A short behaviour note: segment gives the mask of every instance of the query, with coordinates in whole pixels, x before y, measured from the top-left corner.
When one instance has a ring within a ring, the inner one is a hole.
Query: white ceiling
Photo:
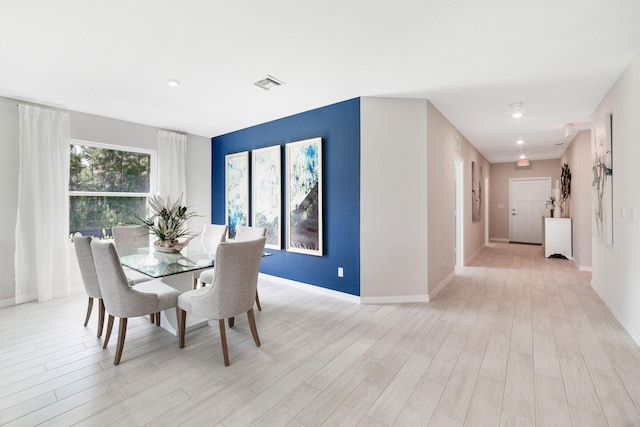
[[[406,97],[428,98],[490,162],[514,161],[519,153],[515,140],[525,138],[524,150],[531,160],[560,157],[571,138],[564,138],[564,124],[589,122],[592,111],[640,49],[640,0],[401,0],[397,1],[363,0],[272,0],[268,2],[255,0],[113,0],[102,2],[79,0],[0,0],[0,95],[210,137],[359,96]],[[270,74],[287,84],[267,92],[252,83]],[[525,116],[517,121],[510,117],[510,103],[522,102]],[[182,82],[178,88],[169,88],[165,82],[172,78]]]

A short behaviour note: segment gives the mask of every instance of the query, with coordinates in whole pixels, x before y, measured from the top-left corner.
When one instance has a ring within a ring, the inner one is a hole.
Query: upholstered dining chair
[[[249,240],[253,240],[257,238],[266,236],[266,227],[243,226],[239,226],[236,228],[236,232],[235,241],[237,242]],[[257,307],[260,312],[261,310],[261,305],[257,289],[256,288],[255,302]]]
[[[112,242],[93,240],[91,245],[96,271],[105,307],[109,315],[106,334],[103,347],[107,347],[110,337],[115,316],[119,318],[118,341],[113,365],[119,365],[124,347],[128,318],[154,314],[159,317],[161,311],[176,307],[178,296],[180,292],[158,280],[142,282],[130,287],[115,248]]]
[[[225,241],[228,228],[228,226],[223,224],[205,224],[201,234],[200,249],[206,253],[212,254],[216,254],[217,248],[219,244]],[[213,269],[209,269],[194,273],[193,279],[194,289],[198,287],[199,283],[207,284],[211,284],[213,275]],[[207,282],[202,280],[203,273]]]
[[[142,225],[121,225],[112,227],[112,235],[115,246],[119,255],[124,256],[137,253],[136,248],[147,246],[149,243],[149,233]],[[152,280],[149,276],[124,266],[124,270],[130,285],[134,285],[141,282]]]
[[[85,328],[91,316],[94,298],[98,300],[98,321],[97,338],[101,337],[103,331],[105,312],[105,308],[99,284],[91,249],[91,245],[92,237],[88,236],[83,236],[79,233],[74,233],[73,240],[75,250],[84,287],[88,297],[88,306],[84,324]]]
[[[235,239],[231,242],[237,242],[257,239],[257,238],[266,236],[266,228],[262,227],[238,226],[236,229]],[[214,269],[209,269],[201,272],[198,279],[203,285],[208,285],[212,284],[214,275]],[[258,292],[256,289],[255,303],[259,311],[261,311],[261,305]],[[194,284],[194,289],[198,285]]]
[[[226,336],[225,319],[229,319],[232,327],[231,319],[246,312],[254,341],[257,346],[261,346],[254,317],[253,306],[262,254],[266,239],[262,238],[241,242],[226,242],[219,245],[217,250],[213,284],[208,286],[185,292],[178,297],[178,325],[179,345],[182,349],[185,344],[185,329],[187,312],[211,320],[218,320],[225,367],[229,365],[229,357]]]

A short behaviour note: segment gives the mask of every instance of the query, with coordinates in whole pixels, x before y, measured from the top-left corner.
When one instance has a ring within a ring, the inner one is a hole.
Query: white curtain
[[[19,146],[20,158],[17,219],[15,233],[16,250],[15,257],[16,304],[36,300],[40,302],[69,294],[69,244],[68,240],[69,224],[68,190],[69,176],[70,122],[69,114],[26,105],[19,105]]]
[[[187,135],[166,131],[158,131],[157,138],[158,151],[157,188],[157,192],[161,197],[170,196],[173,200],[182,197],[182,206],[187,204],[186,174]]]

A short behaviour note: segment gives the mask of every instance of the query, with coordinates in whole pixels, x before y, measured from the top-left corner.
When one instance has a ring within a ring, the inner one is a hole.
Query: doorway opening
[[[454,163],[454,241],[455,263],[455,267],[461,267],[464,265],[463,236],[463,220],[464,216],[463,203],[463,164],[462,160],[455,158]]]

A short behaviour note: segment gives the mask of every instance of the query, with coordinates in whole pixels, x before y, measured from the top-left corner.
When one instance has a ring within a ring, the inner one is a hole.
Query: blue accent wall
[[[283,222],[285,222],[285,143],[318,137],[322,137],[323,161],[323,196],[324,256],[320,257],[287,252],[285,248],[285,227],[282,223],[283,250],[267,250],[274,255],[263,259],[261,269],[264,273],[314,285],[358,296],[360,295],[360,99],[356,98],[212,138],[212,223],[225,223],[225,155],[275,145],[282,145],[282,195]],[[344,278],[337,277],[338,267],[344,267]]]

